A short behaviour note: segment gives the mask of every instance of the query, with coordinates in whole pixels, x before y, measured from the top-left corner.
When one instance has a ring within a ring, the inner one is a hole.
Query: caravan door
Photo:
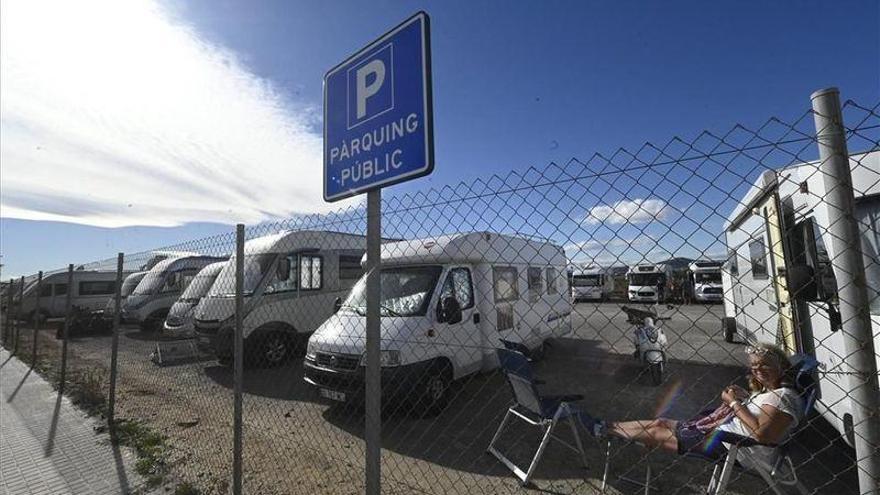
[[[773,289],[772,294],[767,294],[767,303],[774,306],[778,317],[776,336],[777,344],[781,345],[790,354],[796,353],[800,348],[796,331],[794,309],[788,288],[787,279],[786,251],[783,219],[778,194],[773,193],[760,203],[757,207],[764,219],[768,242],[769,268]]]

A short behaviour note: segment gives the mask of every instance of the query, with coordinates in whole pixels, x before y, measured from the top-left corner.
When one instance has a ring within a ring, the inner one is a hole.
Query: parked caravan
[[[140,268],[141,271],[149,271],[157,264],[168,259],[177,258],[185,256],[198,256],[201,254],[187,251],[161,250],[150,251],[151,256]]]
[[[628,300],[634,302],[643,302],[650,303],[665,302],[669,295],[668,285],[672,278],[672,273],[671,266],[667,264],[639,264],[630,267],[627,273],[628,291]]]
[[[124,278],[120,291],[120,308],[124,307],[125,302],[127,298],[134,290],[147,273],[147,271],[133,272]],[[107,301],[103,311],[103,317],[108,318],[113,318],[115,311],[115,294],[113,294]]]
[[[161,330],[164,321],[171,307],[201,269],[208,265],[226,259],[221,257],[201,255],[189,255],[179,257],[169,258],[159,262],[146,274],[127,298],[123,309],[122,318],[126,321],[137,323],[145,331],[156,331]]]
[[[602,301],[607,299],[613,290],[613,278],[608,276],[604,268],[596,266],[590,266],[582,268],[574,268],[571,273],[571,297],[573,302],[584,300],[589,300]]]
[[[304,345],[306,337],[334,312],[334,300],[345,295],[362,275],[361,258],[366,248],[366,236],[326,231],[287,231],[247,241],[245,245],[243,334],[245,341],[245,350],[249,359],[270,366],[280,364],[300,342]],[[198,345],[204,351],[215,353],[220,361],[230,363],[232,358],[235,281],[235,259],[233,256],[222,270],[211,289],[195,310],[195,328]]]
[[[104,308],[107,298],[114,295],[116,290],[116,271],[100,271],[74,270],[73,275],[73,289],[71,295],[71,306],[76,306],[86,313]],[[68,287],[68,271],[59,271],[45,276],[40,284],[39,307],[39,315],[42,319],[66,316],[66,307]],[[28,320],[34,320],[37,315],[37,281],[33,280],[25,289],[21,306],[20,314]]]
[[[698,302],[722,302],[723,298],[723,291],[721,275],[721,262],[704,260],[698,260],[689,264],[687,274],[693,294],[693,299]]]
[[[849,368],[844,358],[847,354],[843,343],[837,297],[838,280],[850,280],[851,275],[841,272],[832,262],[837,254],[829,227],[829,207],[825,201],[826,183],[818,163],[812,162],[763,173],[728,218],[725,228],[729,256],[723,271],[725,316],[723,324],[726,339],[730,341],[736,336],[747,341],[781,342],[789,353],[800,352],[814,355],[820,363],[818,410],[852,443],[852,409],[850,401]],[[874,346],[880,350],[880,206],[880,151],[850,156],[855,209],[866,269],[865,278],[869,294],[869,312],[873,324]]]
[[[496,348],[506,347],[520,350],[536,358],[542,354],[547,339],[570,333],[572,304],[565,283],[567,261],[562,247],[548,242],[486,232],[476,232],[384,244],[381,251],[381,356],[383,395],[413,397],[412,390],[430,410],[442,408],[449,398],[448,389],[451,382],[472,374],[497,367]],[[362,400],[365,341],[366,279],[364,275],[340,306],[340,310],[323,323],[309,340],[304,368],[305,380],[316,387],[320,396],[339,401]]]
[[[194,316],[196,307],[208,293],[221,271],[226,265],[228,261],[221,261],[206,266],[199,272],[170,309],[164,323],[164,333],[171,337],[191,337],[194,333]]]

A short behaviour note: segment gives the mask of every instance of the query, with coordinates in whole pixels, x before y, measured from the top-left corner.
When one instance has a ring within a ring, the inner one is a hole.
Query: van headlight
[[[317,348],[316,344],[310,340],[309,340],[307,344],[306,357],[305,355],[306,360],[312,361],[316,361],[316,356]]]
[[[400,365],[400,352],[397,350],[380,350],[380,367],[395,367]],[[366,353],[364,353],[361,360],[361,366],[366,366],[367,358]]]

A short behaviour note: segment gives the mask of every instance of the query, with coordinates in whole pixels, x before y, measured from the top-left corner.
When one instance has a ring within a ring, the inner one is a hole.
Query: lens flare
[[[668,413],[672,406],[682,394],[683,388],[681,380],[676,380],[666,388],[662,397],[657,406],[655,413],[655,417],[663,417]]]

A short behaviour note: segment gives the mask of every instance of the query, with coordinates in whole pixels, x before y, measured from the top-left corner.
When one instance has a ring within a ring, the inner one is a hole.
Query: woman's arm
[[[752,432],[752,437],[759,442],[764,443],[777,443],[780,439],[790,424],[793,419],[788,414],[771,405],[766,404],[761,406],[761,410],[757,417],[745,406],[740,403],[734,403],[733,407],[734,415],[745,425],[748,430]]]

